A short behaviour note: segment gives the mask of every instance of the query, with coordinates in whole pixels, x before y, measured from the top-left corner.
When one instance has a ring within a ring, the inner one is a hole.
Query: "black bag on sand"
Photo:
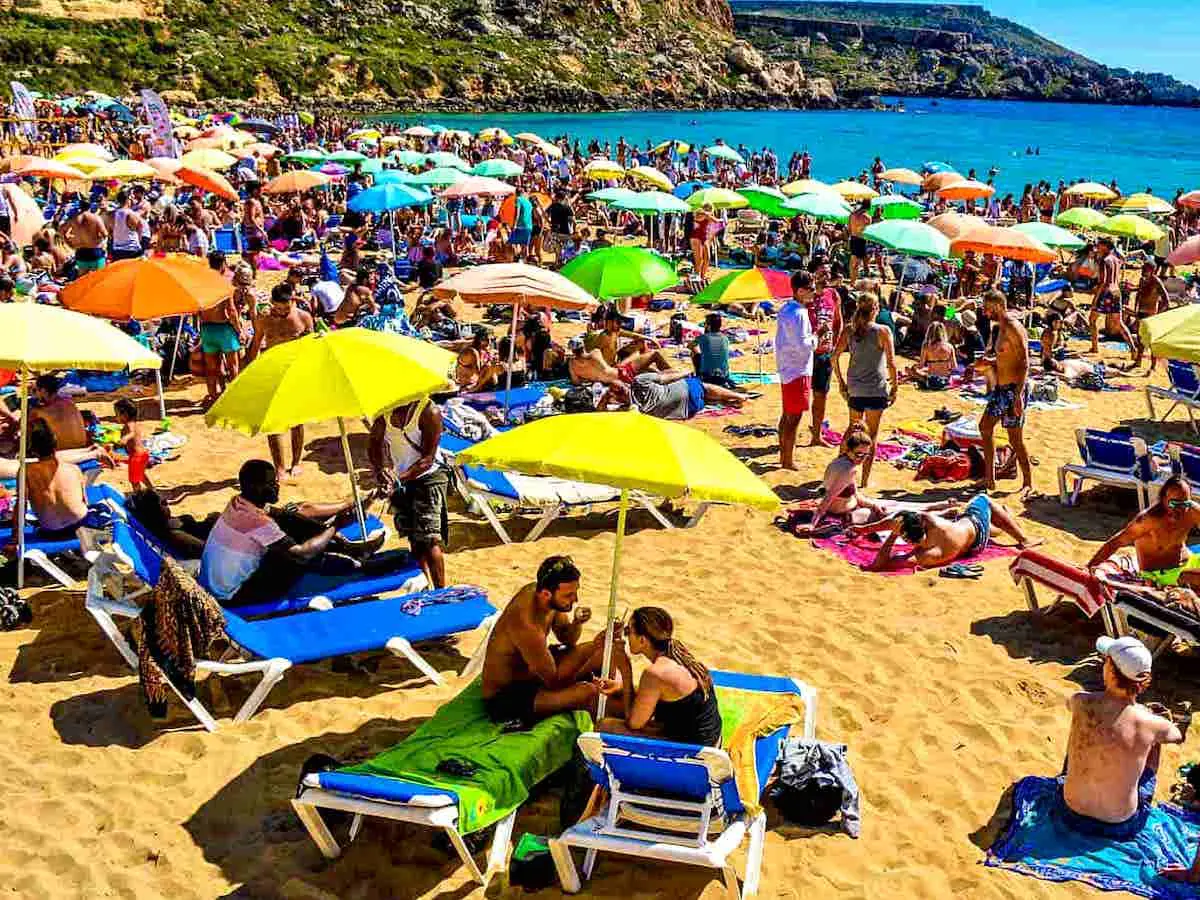
[[[7,631],[13,630],[24,624],[30,624],[33,618],[31,608],[27,601],[23,600],[15,589],[10,587],[2,587],[0,591],[0,630]]]
[[[576,386],[569,389],[563,397],[562,401],[564,412],[568,413],[591,412],[595,411],[592,392],[587,386]]]
[[[810,779],[798,788],[779,782],[771,789],[770,796],[781,815],[791,823],[809,827],[818,827],[829,823],[840,811],[843,793],[841,785],[830,779],[818,776]]]
[[[509,869],[509,886],[520,887],[529,892],[539,891],[554,886],[557,882],[556,869],[545,838],[526,833],[522,835],[512,854]]]

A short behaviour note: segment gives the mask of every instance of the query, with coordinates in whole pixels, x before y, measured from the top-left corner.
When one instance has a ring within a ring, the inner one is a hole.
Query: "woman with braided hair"
[[[676,742],[713,747],[720,747],[722,724],[711,677],[706,667],[696,659],[683,643],[673,637],[674,625],[669,613],[659,607],[640,607],[633,612],[626,631],[628,654],[617,648],[613,662],[621,676],[624,718],[605,718],[600,725],[600,730],[657,737]],[[644,656],[651,664],[642,674],[635,693],[630,655]]]

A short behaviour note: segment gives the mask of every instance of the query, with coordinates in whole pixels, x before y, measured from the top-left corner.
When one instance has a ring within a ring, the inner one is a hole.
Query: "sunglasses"
[[[1192,501],[1180,499],[1178,500],[1171,500],[1167,502],[1168,508],[1175,509],[1185,509],[1189,508],[1193,505]]]

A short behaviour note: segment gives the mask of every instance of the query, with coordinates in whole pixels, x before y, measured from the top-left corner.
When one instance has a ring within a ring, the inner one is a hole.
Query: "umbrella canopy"
[[[586,199],[593,201],[608,203],[612,203],[618,200],[624,199],[636,196],[638,192],[628,188],[620,187],[607,187],[591,192],[586,195]]]
[[[469,172],[472,167],[469,162],[456,154],[444,151],[428,153],[425,157],[426,161],[439,168],[454,168],[462,170],[464,172]]]
[[[583,172],[585,178],[593,180],[601,180],[622,177],[625,173],[624,167],[611,160],[601,158],[593,160],[586,165]]]
[[[679,153],[687,153],[691,150],[691,145],[680,140],[666,140],[656,145],[652,148],[653,152],[660,153],[669,148],[674,147],[675,151]]]
[[[1112,200],[1117,198],[1117,193],[1110,188],[1102,184],[1094,182],[1082,182],[1069,187],[1064,191],[1065,195],[1097,200]]]
[[[347,175],[351,171],[348,167],[341,164],[327,161],[317,166],[312,170],[325,175],[334,176],[342,176]]]
[[[397,164],[410,167],[422,165],[426,162],[426,154],[416,151],[406,149],[393,152],[391,157]]]
[[[480,176],[466,176],[460,181],[452,185],[442,192],[443,197],[459,198],[473,196],[507,196],[515,192],[515,187],[497,179]]]
[[[189,151],[180,158],[185,166],[216,171],[222,171],[232,167],[237,163],[237,158],[223,151],[215,149],[199,149]]]
[[[1164,199],[1148,193],[1136,193],[1114,200],[1108,208],[1113,211],[1128,213],[1159,214],[1168,214],[1174,212],[1174,208],[1172,204]]]
[[[937,195],[943,199],[953,201],[963,201],[981,199],[994,195],[996,189],[990,185],[971,180],[961,180],[936,190]]]
[[[95,157],[109,161],[115,158],[113,154],[107,147],[99,144],[83,142],[66,144],[57,155],[78,154]]]
[[[508,138],[511,142],[511,137],[504,128],[494,126],[490,126],[480,130],[477,136],[482,140],[488,141],[498,139],[502,141]]]
[[[395,170],[394,169],[380,172],[374,176],[374,185],[391,184],[413,184],[416,175],[406,170]]]
[[[680,183],[676,186],[672,192],[679,198],[686,199],[698,190],[705,188],[712,187],[711,183],[697,180],[693,180]]]
[[[1200,363],[1200,305],[1186,304],[1179,307],[1142,320],[1140,324],[1139,333],[1144,346],[1148,346],[1156,357]]]
[[[1193,190],[1179,196],[1176,201],[1178,206],[1190,208],[1200,208],[1200,190]]]
[[[952,241],[952,249],[956,255],[969,250],[1015,260],[1037,263],[1052,262],[1057,259],[1056,254],[1048,247],[1029,235],[1012,229],[984,224],[970,229]]]
[[[923,182],[924,178],[921,174],[910,169],[904,168],[893,168],[884,170],[879,176],[880,180],[916,186],[920,186]]]
[[[251,118],[240,121],[239,126],[241,129],[251,131],[269,136],[273,135],[280,130],[276,125],[262,118]]]
[[[803,194],[791,198],[783,205],[787,208],[793,210],[800,214],[821,220],[833,221],[843,224],[848,223],[851,209],[837,194],[830,192],[817,193]]]
[[[536,133],[530,132],[521,132],[513,136],[516,140],[521,141],[526,143],[539,144],[545,143],[544,139]]]
[[[562,267],[560,274],[599,299],[610,299],[652,294],[677,284],[679,279],[675,269],[667,259],[642,248],[630,247],[609,247],[594,250],[576,257]]]
[[[687,197],[687,203],[691,209],[695,210],[707,205],[715,209],[729,209],[744,208],[749,205],[748,200],[736,191],[717,187],[701,188]]]
[[[54,157],[55,161],[67,164],[75,169],[85,172],[90,172],[102,166],[107,164],[108,160],[98,157],[81,154],[59,154]]]
[[[13,167],[12,174],[24,177],[32,177],[71,180],[86,180],[89,176],[74,166],[62,161],[32,157],[27,157],[25,161]]]
[[[1131,213],[1121,213],[1110,218],[1096,229],[1103,233],[1133,239],[1140,242],[1156,241],[1162,238],[1165,233],[1163,229],[1147,219]]]
[[[686,201],[680,199],[671,194],[661,191],[646,191],[615,200],[611,205],[616,208],[646,215],[669,213],[688,213],[691,208]]]
[[[110,319],[143,321],[174,315],[190,315],[213,306],[230,296],[232,288],[228,280],[195,257],[175,254],[162,257],[152,257],[118,261],[68,284],[60,295],[63,306],[79,312]]]
[[[1053,223],[1062,226],[1067,226],[1087,230],[1095,230],[1108,221],[1108,217],[1097,210],[1085,207],[1074,207],[1057,215]]]
[[[628,174],[636,180],[650,184],[664,191],[672,191],[675,186],[665,174],[657,169],[650,166],[640,165],[628,170]]]
[[[330,178],[322,173],[305,170],[294,170],[280,175],[270,181],[263,189],[263,193],[274,194],[301,193],[330,183]]]
[[[1171,251],[1167,258],[1167,262],[1173,266],[1186,266],[1200,261],[1200,234],[1188,239]]]
[[[922,172],[927,175],[942,173],[956,173],[954,167],[947,163],[938,161],[928,161],[923,164],[922,168]]]
[[[346,138],[349,141],[363,141],[376,142],[383,136],[377,129],[369,128],[361,128],[349,133]]]
[[[247,145],[236,151],[236,156],[245,157],[256,155],[266,158],[273,157],[283,152],[281,148],[273,144],[262,142],[258,142]]]
[[[927,224],[915,221],[895,220],[888,220],[872,224],[863,230],[863,238],[908,256],[943,259],[949,258],[951,249],[950,239],[941,232]]]
[[[16,184],[0,184],[0,190],[6,198],[11,212],[11,222],[10,237],[19,249],[31,244],[36,233],[46,226],[46,222],[42,210],[37,201]]]
[[[713,281],[692,299],[693,304],[717,304],[744,303],[789,298],[793,295],[789,273],[780,270],[760,268],[752,268],[747,270],[732,272]]]
[[[510,194],[500,204],[496,214],[500,221],[511,228],[515,224],[517,212],[515,194]],[[543,193],[534,192],[526,195],[530,202],[544,210],[551,204],[551,198]]]
[[[929,220],[927,224],[941,232],[953,241],[968,231],[988,224],[980,217],[951,211],[936,216]]]
[[[414,125],[404,130],[402,134],[412,137],[429,138],[434,136],[434,132],[426,126],[422,125]]]
[[[142,180],[153,179],[158,176],[158,171],[152,166],[144,162],[128,159],[113,161],[90,172],[91,180]]]
[[[325,160],[326,156],[325,152],[321,150],[313,148],[304,148],[287,154],[281,158],[285,161],[290,161],[299,162],[305,165],[314,165]]]
[[[434,187],[448,187],[459,183],[470,177],[461,170],[453,167],[437,167],[419,173],[412,177],[410,184]]]
[[[967,180],[961,175],[952,171],[945,171],[932,174],[925,178],[922,183],[922,190],[931,193],[939,191],[954,184]]]
[[[347,149],[341,149],[330,153],[325,157],[329,161],[344,164],[350,166],[364,162],[369,158],[366,155],[358,151]]]
[[[780,189],[787,197],[795,197],[803,194],[822,193],[836,193],[829,184],[813,179],[800,179],[784,184]]]
[[[762,213],[771,218],[790,218],[798,215],[796,211],[788,208],[785,204],[788,197],[781,191],[772,187],[749,185],[738,189],[738,193],[745,197],[750,208]]]
[[[145,160],[146,164],[154,168],[159,177],[174,177],[176,172],[181,168],[183,164],[181,160],[171,157],[152,157]]]
[[[188,184],[210,192],[224,199],[235,201],[239,199],[238,193],[224,176],[217,172],[194,165],[186,163],[175,172],[175,177]]]
[[[41,160],[43,158],[26,154],[17,154],[0,158],[0,173],[10,173],[15,171],[21,166],[33,161]]]
[[[476,304],[517,303],[561,309],[581,310],[594,308],[597,304],[594,296],[563,275],[543,268],[522,263],[484,264],[464,270],[440,282],[433,291],[436,297],[447,298],[457,296],[468,302]]]
[[[518,177],[525,171],[522,166],[510,160],[499,158],[495,158],[482,161],[470,170],[472,175],[495,178]]]
[[[723,144],[717,144],[704,148],[702,152],[712,157],[722,159],[736,163],[744,163],[745,161],[741,154],[731,147]]]
[[[1056,249],[1076,250],[1085,246],[1086,242],[1073,233],[1061,227],[1047,223],[1039,222],[1028,222],[1013,226],[1014,230],[1028,234],[1047,246]]]
[[[833,191],[846,200],[857,201],[873,199],[879,196],[878,192],[866,185],[855,181],[841,181],[830,186]]]
[[[350,210],[361,213],[381,213],[404,208],[427,205],[433,201],[432,195],[418,188],[396,183],[389,183],[372,187],[357,194],[347,205]]]
[[[919,203],[899,195],[884,195],[871,200],[871,210],[881,209],[884,220],[900,219],[911,220],[919,219],[923,213],[923,207]]]

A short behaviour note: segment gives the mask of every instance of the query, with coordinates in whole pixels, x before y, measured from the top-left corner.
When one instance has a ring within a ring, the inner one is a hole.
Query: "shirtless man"
[[[246,186],[247,195],[243,205],[242,224],[246,241],[243,257],[256,271],[258,254],[268,246],[268,237],[265,226],[265,210],[261,195],[261,185],[256,182]]]
[[[620,314],[616,307],[612,306],[607,311],[604,318],[603,330],[595,339],[595,348],[600,350],[604,360],[607,364],[614,367],[618,366],[621,337],[625,337],[643,342],[643,352],[649,352],[648,344],[655,344],[653,349],[657,350],[657,344],[639,333],[623,329]]]
[[[269,311],[257,317],[254,323],[254,337],[247,355],[247,364],[253,361],[260,352],[311,333],[314,329],[314,323],[310,314],[295,306],[292,284],[285,282],[275,286],[272,291]],[[286,470],[288,477],[297,477],[301,472],[300,461],[303,453],[305,432],[303,425],[293,426],[290,432],[291,452],[291,467]],[[283,449],[281,435],[269,434],[267,438],[275,471],[283,471]]]
[[[585,352],[582,338],[572,338],[569,344],[572,355],[568,362],[568,370],[571,382],[577,384],[596,382],[609,385],[619,383],[621,379],[617,369],[606,362],[602,353],[598,348]]]
[[[342,302],[334,313],[333,321],[336,326],[343,326],[354,323],[360,315],[372,314],[376,312],[372,282],[375,273],[365,265],[356,272],[354,283],[347,287]]]
[[[852,282],[858,280],[861,266],[869,271],[867,242],[863,235],[864,230],[872,223],[869,200],[864,200],[854,211],[849,218],[848,227],[849,234],[850,264],[849,277]]]
[[[990,491],[995,489],[995,448],[994,431],[998,422],[1005,428],[1018,462],[1022,478],[1021,492],[1025,496],[1033,490],[1030,458],[1022,435],[1030,396],[1028,336],[1018,318],[1008,312],[1005,294],[993,288],[983,296],[983,310],[997,330],[994,356],[987,356],[975,366],[991,375],[987,406],[979,423],[984,455],[984,489]]]
[[[1096,243],[1096,254],[1100,259],[1099,279],[1093,299],[1089,320],[1092,342],[1090,353],[1095,354],[1099,353],[1099,317],[1103,314],[1106,318],[1106,327],[1110,332],[1115,326],[1134,353],[1134,341],[1122,317],[1123,303],[1120,291],[1120,281],[1121,261],[1114,251],[1113,239],[1102,236]]]
[[[1087,836],[1111,840],[1129,840],[1143,828],[1153,800],[1161,745],[1183,743],[1190,715],[1178,727],[1160,705],[1140,705],[1136,699],[1150,686],[1152,658],[1148,649],[1134,636],[1118,638],[1100,637],[1095,648],[1103,657],[1103,691],[1075,693],[1066,700],[1072,716],[1062,794],[1064,825]]]
[[[604,685],[591,675],[601,669],[605,632],[582,644],[578,641],[584,624],[590,619],[590,609],[576,608],[581,573],[567,556],[551,556],[539,566],[536,582],[523,587],[500,615],[487,647],[482,676],[482,692],[487,713],[497,724],[518,721],[526,728],[547,717],[564,710],[593,709]],[[551,632],[564,649],[556,655],[547,644]],[[620,624],[614,627],[614,648],[621,643]]]
[[[1088,562],[1088,567],[1092,568],[1109,559],[1121,548],[1133,546],[1140,571],[1145,579],[1161,587],[1181,586],[1200,591],[1200,554],[1192,555],[1188,548],[1187,539],[1192,530],[1200,526],[1200,505],[1193,502],[1190,484],[1181,475],[1173,475],[1163,483],[1156,503],[1133,518],[1128,524],[1102,545]]]
[[[38,534],[53,539],[68,539],[74,537],[76,529],[82,526],[101,528],[106,524],[99,512],[90,510],[85,491],[85,477],[77,464],[58,459],[55,434],[44,420],[34,422],[29,432],[29,451],[35,460],[26,464],[25,475],[26,494],[30,507],[38,517]]]
[[[1021,529],[1015,518],[1007,508],[980,493],[966,505],[958,516],[951,518],[931,512],[902,511],[879,522],[849,527],[846,532],[856,536],[883,531],[889,532],[875,559],[868,567],[868,571],[884,571],[896,562],[910,562],[922,569],[939,567],[980,552],[986,547],[991,536],[999,531],[1011,536],[1020,550],[1039,545],[1042,541],[1029,539]],[[894,543],[901,537],[914,546],[906,553],[893,554]]]
[[[216,401],[227,385],[238,375],[243,324],[237,304],[231,291],[231,295],[214,306],[199,311],[201,349],[204,357],[207,388],[206,404],[210,405]],[[217,253],[209,257],[210,268],[224,264],[224,258]]]
[[[1169,309],[1169,295],[1161,279],[1156,273],[1155,261],[1147,261],[1142,264],[1140,279],[1135,297],[1135,318],[1138,324],[1138,333],[1134,335],[1136,342],[1136,354],[1133,365],[1134,369],[1140,364],[1145,350],[1141,340],[1140,329],[1141,321]],[[1148,375],[1154,370],[1157,361],[1151,353],[1150,365],[1146,373]]]
[[[68,244],[74,249],[75,254],[76,270],[82,275],[105,267],[106,261],[106,245],[110,234],[103,220],[87,208],[83,208],[64,226],[63,235]]]
[[[30,424],[43,420],[53,432],[58,449],[73,450],[88,447],[91,443],[83,418],[78,409],[70,398],[58,396],[63,383],[60,378],[52,374],[46,374],[38,377],[35,383],[35,396],[39,405],[29,412]],[[18,422],[18,417],[0,403],[0,415],[14,423]]]

